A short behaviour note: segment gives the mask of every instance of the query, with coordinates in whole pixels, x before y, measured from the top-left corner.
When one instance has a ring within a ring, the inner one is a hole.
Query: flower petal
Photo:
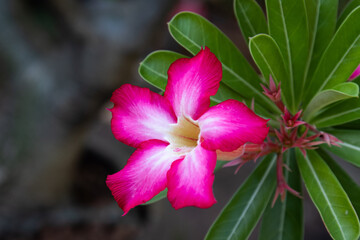
[[[114,104],[114,106],[111,110],[112,114],[111,126],[114,136],[120,141],[130,146],[137,147],[143,142],[152,139],[165,140],[171,124],[176,123],[176,116],[175,116],[171,106],[163,96],[153,92],[146,88],[142,88],[128,84],[125,84],[114,92],[111,100]]]
[[[193,206],[203,208],[207,208],[213,205],[216,201],[213,194],[212,187],[214,179],[214,171],[216,163],[216,155],[215,151],[210,151],[203,148],[199,145],[192,151],[186,155],[184,159],[174,161],[170,169],[167,174],[168,181],[167,185],[168,191],[168,198],[174,208],[177,209],[188,206]]]
[[[190,117],[196,121],[204,112],[208,110],[210,103],[210,96],[216,95],[222,76],[222,67],[220,62],[213,53],[210,52],[209,48],[205,47],[197,55],[190,59],[184,58],[176,60],[170,67],[168,71],[168,82],[164,96],[172,103],[175,113],[178,117],[183,116]]]
[[[269,129],[266,125],[268,121],[258,116],[241,102],[234,100],[228,100],[212,107],[197,120],[200,128],[200,139],[202,147],[212,150],[220,150],[226,152],[230,152],[235,150],[245,143],[249,142],[261,144],[267,136]]]
[[[183,158],[183,156],[175,155],[172,150],[168,147],[168,143],[157,140],[151,140],[141,144],[139,148],[135,151],[129,159],[125,167],[120,171],[107,177],[106,183],[118,204],[123,210],[125,215],[130,209],[151,199],[160,192],[166,188],[167,178],[167,172],[170,168],[173,161]]]

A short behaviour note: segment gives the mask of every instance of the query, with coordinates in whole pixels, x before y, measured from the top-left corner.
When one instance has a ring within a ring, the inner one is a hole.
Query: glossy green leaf
[[[159,50],[152,53],[147,56],[140,64],[139,69],[139,73],[143,79],[152,85],[164,91],[167,83],[167,72],[171,64],[176,60],[180,58],[186,58],[186,56],[170,51],[163,50]],[[211,98],[215,103],[219,103],[228,99],[235,99],[240,101],[243,99],[237,93],[225,85],[221,83],[216,95],[211,97]]]
[[[260,33],[268,33],[267,24],[263,11],[260,7],[255,0],[234,0],[234,7],[235,15],[243,36],[246,42],[249,43],[249,38],[254,36]]]
[[[240,101],[242,101],[243,100],[240,95],[224,84],[220,84],[219,88],[216,94],[216,95],[210,97],[211,100],[216,103],[220,103],[226,100],[230,99],[234,99]]]
[[[360,74],[359,76],[352,80],[352,82],[357,83],[355,84],[360,85]]]
[[[271,75],[276,83],[282,82],[282,98],[286,106],[291,97],[290,93],[291,93],[290,85],[286,85],[288,76],[287,71],[285,67],[284,61],[279,48],[274,40],[271,36],[264,34],[260,34],[250,39],[249,46],[250,52],[255,62],[256,63],[265,79],[269,80],[269,76]]]
[[[254,171],[242,185],[222,211],[210,229],[205,238],[209,240],[216,239],[229,239],[238,240],[247,239],[256,225],[267,205],[274,190],[276,183],[275,168],[276,156],[272,155],[273,156],[268,156],[264,159],[262,161]]]
[[[138,71],[141,77],[146,81],[152,85],[164,91],[167,83],[167,72],[171,64],[176,60],[182,58],[186,58],[186,56],[175,52],[164,50],[159,50],[151,53],[140,63]]]
[[[344,11],[343,10],[346,6],[351,0],[339,0],[339,10],[338,14],[339,16],[340,12]]]
[[[227,161],[219,160],[216,162],[216,166],[214,172],[219,170],[227,163],[229,162]]]
[[[325,107],[335,102],[346,99],[356,97],[358,97],[359,93],[359,87],[357,84],[350,82],[345,82],[347,83],[342,83],[330,89],[324,90],[318,93],[312,100],[309,104],[304,112],[303,117],[305,121],[310,122],[311,118],[320,110]]]
[[[337,23],[337,27],[339,27],[354,9],[360,6],[360,0],[351,0],[353,1],[349,1],[348,3],[342,11],[338,19]]]
[[[196,14],[188,12],[182,12],[173,17],[173,19],[168,23],[170,32],[174,39],[180,44],[193,54],[195,54],[199,52],[202,46],[208,46],[221,62],[223,67],[223,78],[222,82],[231,88],[245,98],[250,99],[255,98],[255,101],[263,106],[269,111],[279,113],[277,107],[261,92],[263,91],[260,85],[261,81],[257,74],[234,44],[214,25],[202,17]]]
[[[301,199],[287,192],[286,195],[285,200],[282,202],[278,199],[274,206],[269,202],[262,219],[261,227],[259,236],[259,240],[303,240],[304,227],[303,210],[303,204]],[[284,177],[287,183],[296,191],[301,192],[302,187],[301,182],[300,174],[296,163],[295,154],[293,150],[286,152],[284,156],[284,163],[293,171],[289,172],[285,168]]]
[[[322,158],[327,164],[330,168],[332,172],[333,172],[347,194],[359,218],[360,214],[360,187],[348,174],[339,164],[324,151],[320,149],[317,151]]]
[[[168,193],[167,187],[166,189],[162,191],[158,194],[155,196],[150,200],[143,204],[141,205],[148,205],[159,201],[163,199],[167,196],[167,191]]]
[[[322,145],[322,147],[332,152],[338,156],[351,163],[359,167],[360,167],[360,130],[338,130],[331,129],[333,130],[327,130],[327,132],[333,135],[343,142],[338,144],[342,147],[332,146],[330,147],[326,145]]]
[[[352,121],[339,125],[333,126],[334,128],[339,129],[347,129],[360,130],[360,119],[357,120],[353,121]]]
[[[357,240],[360,234],[360,226],[358,218],[354,209],[347,195],[339,182],[331,170],[320,156],[315,151],[311,150],[307,151],[307,157],[303,156],[300,150],[297,150],[297,162],[303,179],[308,192],[311,198],[319,212],[328,231],[333,238],[337,240]]]
[[[360,98],[355,98],[357,99],[352,98],[352,99],[345,100],[330,106],[325,110],[311,120],[311,123],[316,125],[316,126],[320,128],[334,126],[342,124],[360,119]]]
[[[341,83],[345,82],[360,63],[360,24],[353,24],[360,22],[360,7],[357,7],[346,19],[337,31],[323,55],[317,67],[307,90],[306,101],[305,106],[316,94],[316,93],[322,90],[331,88]]]
[[[307,15],[309,31],[309,46],[310,52],[308,62],[307,60],[306,72],[305,76],[306,76],[305,86],[307,86],[307,81],[311,78],[322,55],[327,46],[334,34],[336,23],[338,4],[338,0],[305,0],[306,6]]]
[[[268,17],[269,29],[270,34],[277,43],[283,56],[289,75],[286,82],[282,82],[282,86],[289,85],[290,93],[285,93],[292,97],[288,100],[289,110],[294,113],[297,111],[304,87],[305,79],[305,73],[304,71],[308,57],[309,50],[308,43],[308,28],[306,19],[307,19],[304,0],[266,0],[266,5]]]

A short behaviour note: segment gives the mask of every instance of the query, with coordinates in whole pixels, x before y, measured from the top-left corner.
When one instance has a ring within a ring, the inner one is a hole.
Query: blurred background
[[[184,10],[194,11],[207,18],[225,32],[249,59],[249,54],[233,15],[232,0],[13,0],[0,0],[0,239],[6,240],[55,239],[165,239],[202,239],[218,214],[255,165],[251,163],[247,164],[235,176],[232,168],[221,169],[216,175],[214,189],[218,203],[208,209],[187,208],[175,211],[166,199],[148,206],[138,206],[125,216],[112,197],[105,184],[106,176],[120,170],[134,150],[116,140],[112,135],[110,127],[111,113],[105,109],[113,107],[109,100],[113,91],[125,82],[140,86],[151,87],[140,78],[137,72],[138,65],[145,56],[154,50],[167,49],[187,54],[169,35],[166,23],[177,12]],[[303,196],[306,200],[306,230],[305,239],[330,239],[315,208],[308,200],[308,196]],[[352,167],[343,162],[344,167],[352,172],[359,183],[359,178]],[[258,1],[263,7],[265,1]],[[340,6],[344,5],[346,1],[341,1]]]

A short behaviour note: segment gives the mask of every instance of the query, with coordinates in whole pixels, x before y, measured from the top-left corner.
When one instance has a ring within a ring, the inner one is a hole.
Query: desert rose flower
[[[132,155],[123,169],[113,175],[109,175],[106,182],[118,204],[123,210],[125,215],[131,208],[148,201],[167,187],[168,191],[167,196],[173,207],[177,209],[188,206],[194,206],[202,208],[208,208],[216,202],[212,188],[217,157],[217,151],[224,154],[236,151],[239,147],[248,142],[259,144],[263,142],[268,133],[267,120],[258,116],[241,102],[234,100],[228,100],[210,108],[210,96],[216,95],[222,76],[222,65],[213,53],[206,47],[190,60],[186,58],[175,61],[168,70],[168,82],[164,96],[152,92],[148,89],[126,84],[115,91],[111,99],[113,103],[111,125],[114,136],[120,141],[137,149]]]

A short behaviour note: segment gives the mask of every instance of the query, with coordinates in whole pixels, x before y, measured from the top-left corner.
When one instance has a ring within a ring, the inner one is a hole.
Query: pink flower
[[[267,121],[256,115],[241,102],[234,100],[228,100],[210,108],[210,97],[217,92],[222,76],[222,65],[213,53],[206,47],[199,52],[195,57],[188,59],[179,59],[172,64],[168,71],[168,82],[164,96],[152,92],[148,89],[126,84],[122,86],[114,92],[111,101],[115,104],[111,111],[113,115],[111,125],[113,134],[121,142],[137,148],[123,169],[117,173],[109,175],[106,182],[118,204],[126,214],[130,209],[151,199],[164,189],[168,187],[168,198],[172,205],[176,209],[188,206],[207,208],[213,205],[216,201],[214,197],[212,187],[217,156],[216,151],[231,152],[248,142],[259,144],[263,142],[268,132]]]
[[[349,81],[351,81],[358,77],[360,74],[360,65],[359,65],[352,74],[349,78]]]

